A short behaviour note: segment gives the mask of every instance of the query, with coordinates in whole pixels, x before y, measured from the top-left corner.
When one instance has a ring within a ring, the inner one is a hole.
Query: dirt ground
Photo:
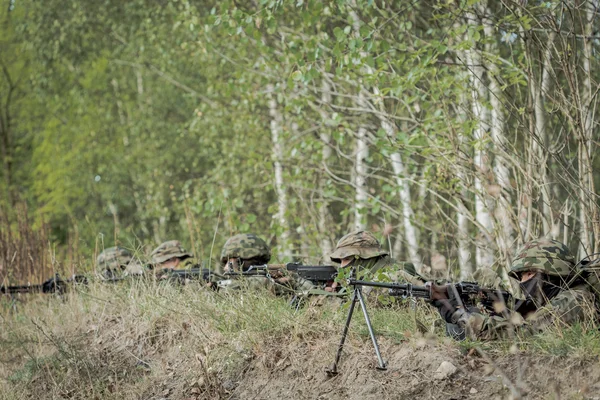
[[[337,341],[327,343],[299,345],[290,352],[277,352],[259,357],[251,362],[243,376],[230,393],[232,399],[457,399],[504,399],[508,398],[547,399],[600,399],[600,365],[597,359],[581,360],[546,356],[536,358],[531,355],[515,354],[499,357],[472,350],[463,355],[456,345],[440,343],[428,343],[423,340],[411,341],[399,344],[381,343],[381,349],[388,366],[386,371],[375,370],[376,358],[371,342],[364,342],[364,348],[357,347],[355,343],[346,347],[339,368],[340,374],[330,378],[324,370],[332,363]]]

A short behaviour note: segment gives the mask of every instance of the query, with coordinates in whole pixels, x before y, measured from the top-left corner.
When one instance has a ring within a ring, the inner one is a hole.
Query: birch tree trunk
[[[283,173],[283,167],[281,161],[284,157],[283,150],[281,143],[281,137],[283,122],[283,117],[278,107],[274,93],[275,87],[271,84],[267,85],[269,115],[271,116],[270,124],[272,144],[272,152],[275,180],[275,190],[277,195],[278,209],[275,218],[281,230],[281,235],[278,241],[278,246],[280,250],[280,254],[285,258],[291,257],[291,250],[289,247],[289,227],[286,219],[286,215],[288,206],[287,199],[287,195],[284,184]]]
[[[465,166],[470,165],[470,163],[463,154],[469,154],[465,151],[461,151],[466,147],[465,140],[465,136],[460,130],[457,134],[458,144],[458,161],[456,164],[456,174],[459,181],[463,183],[460,192],[460,196],[456,198],[457,212],[457,245],[458,261],[460,272],[460,279],[465,280],[469,279],[474,271],[472,260],[472,255],[470,250],[469,231],[469,226],[470,213],[464,203],[463,199],[468,199],[470,194],[466,187],[467,177],[464,170]],[[456,108],[456,113],[459,120],[464,123],[467,119],[466,110],[470,108],[470,101],[468,100],[465,92],[461,92],[459,104]],[[459,58],[466,63],[468,58],[465,52],[458,52]],[[468,81],[469,73],[463,72],[460,77],[461,82]],[[459,29],[460,24],[458,21],[454,24],[455,29]]]
[[[546,128],[545,97],[549,89],[550,77],[550,57],[551,47],[554,41],[555,33],[551,32],[548,39],[548,48],[545,49],[540,67],[541,73],[540,83],[538,83],[533,70],[534,66],[533,60],[530,61],[530,87],[533,111],[535,118],[535,129],[534,134],[531,139],[531,145],[536,162],[540,191],[542,198],[542,223],[544,236],[551,233],[553,238],[556,238],[557,233],[554,227],[555,223],[553,216],[550,193],[551,193],[551,184],[548,179],[548,157],[547,159],[549,139]],[[524,51],[528,52],[527,47]]]
[[[366,230],[367,226],[366,212],[367,192],[367,166],[365,160],[369,155],[368,140],[368,133],[366,127],[362,126],[358,129],[356,144],[354,177],[356,190],[354,211],[355,215],[355,230]],[[352,23],[355,36],[360,37],[360,19],[356,11],[357,7],[356,0],[351,1],[352,9],[349,13]],[[362,82],[358,86],[359,93],[357,102],[360,108],[364,109],[368,109],[368,103],[365,97]],[[363,69],[367,75],[371,73],[371,68],[367,66]],[[365,53],[360,53],[364,57]]]
[[[400,202],[402,206],[402,217],[409,259],[419,271],[421,268],[421,259],[418,253],[418,233],[413,224],[414,214],[411,203],[411,196],[410,187],[406,180],[406,171],[401,154],[397,152],[393,152],[390,156],[391,162],[399,192]],[[395,144],[397,135],[395,126],[385,118],[381,118],[381,125],[390,141]],[[385,111],[384,107],[380,106],[383,113]]]
[[[582,2],[582,6],[586,8],[583,41],[584,41],[582,66],[583,74],[583,84],[580,104],[579,105],[579,113],[581,132],[578,147],[579,178],[580,186],[580,243],[579,256],[584,257],[592,252],[592,236],[589,222],[592,216],[593,209],[595,209],[593,202],[590,202],[590,190],[593,186],[591,155],[593,128],[593,113],[592,100],[593,92],[591,76],[592,42],[592,23],[594,15],[594,9],[593,4],[585,4],[588,2]]]
[[[474,180],[476,221],[485,230],[478,235],[476,254],[476,268],[492,266],[494,260],[493,249],[491,237],[493,226],[488,199],[486,183],[482,181],[488,173],[488,157],[485,150],[486,131],[490,125],[488,113],[484,105],[487,99],[488,91],[484,82],[484,70],[481,57],[477,49],[475,48],[466,51],[471,90],[471,106],[473,118],[477,119],[477,126],[474,131],[475,146],[474,155],[474,164],[476,171]],[[469,24],[476,29],[478,25],[478,16],[472,12],[468,12],[466,17]],[[485,2],[481,2],[481,9],[485,9]]]
[[[465,280],[470,279],[470,277],[474,271],[473,267],[471,251],[470,252],[469,229],[469,216],[470,212],[462,201],[470,196],[469,192],[464,186],[461,190],[461,195],[457,200],[457,227],[458,259],[460,271],[460,279]],[[467,159],[465,160],[457,166],[456,174],[460,182],[466,182],[467,178],[464,172],[464,165],[468,165]],[[465,136],[459,133],[459,145],[463,144],[465,140]],[[468,104],[466,98],[461,104]]]
[[[403,236],[400,225],[396,231],[394,243],[392,249],[393,249],[392,253],[394,258],[398,259],[401,254],[402,254],[403,244]]]
[[[500,74],[496,63],[487,59],[485,65],[487,69],[489,82],[488,90],[491,108],[490,115],[490,131],[494,147],[494,173],[495,179],[500,189],[497,198],[495,213],[496,220],[500,227],[496,231],[496,240],[504,264],[508,269],[511,259],[511,245],[513,241],[513,230],[510,215],[511,195],[512,191],[506,152],[508,142],[504,130],[505,125],[504,108],[502,100],[503,94],[497,80]],[[487,40],[486,49],[489,56],[496,55],[498,51],[494,36],[494,30],[490,20],[483,18],[484,34]],[[491,10],[487,7],[487,15],[492,15]]]
[[[356,188],[354,210],[355,230],[366,230],[367,228],[366,209],[367,197],[367,170],[366,159],[369,155],[369,151],[367,139],[367,130],[363,127],[359,127],[356,142],[355,160],[354,177],[355,181],[354,183]]]
[[[320,245],[323,260],[329,260],[329,256],[332,251],[332,246],[329,233],[328,222],[330,218],[329,211],[329,202],[327,198],[324,194],[326,187],[326,176],[322,173],[319,181],[319,185],[321,196],[321,203],[319,207],[319,218],[318,225],[321,238]],[[322,156],[323,171],[324,170],[332,155],[332,150],[330,146],[331,138],[331,134],[320,132],[320,139],[323,143]],[[330,104],[332,100],[331,95],[331,87],[324,77],[322,84],[322,92],[321,99],[324,104]],[[323,119],[327,120],[327,115],[322,114]]]

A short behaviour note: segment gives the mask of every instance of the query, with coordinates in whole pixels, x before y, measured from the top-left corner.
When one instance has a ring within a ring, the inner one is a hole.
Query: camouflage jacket
[[[507,337],[512,330],[520,334],[534,334],[539,333],[551,327],[562,327],[593,320],[596,316],[593,293],[587,285],[580,285],[560,292],[543,307],[524,316],[515,311],[508,311],[505,316],[491,316],[480,312],[471,313],[466,319],[467,330],[473,338],[487,340]]]

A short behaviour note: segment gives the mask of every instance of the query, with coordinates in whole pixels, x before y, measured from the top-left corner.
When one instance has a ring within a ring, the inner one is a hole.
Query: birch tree
[[[480,54],[475,45],[466,52],[466,58],[470,84],[472,117],[477,121],[473,134],[475,143],[473,163],[475,170],[474,183],[476,220],[482,230],[478,235],[478,240],[476,252],[476,263],[478,268],[492,265],[494,261],[493,250],[491,238],[493,227],[487,190],[487,182],[485,182],[489,167],[489,162],[486,150],[487,136],[487,130],[490,126],[489,119],[489,114],[485,105],[488,100],[488,90],[485,84],[483,62]],[[471,11],[466,13],[466,18],[473,34],[479,30],[479,18],[475,12]],[[478,10],[485,9],[485,3],[479,3]]]
[[[277,201],[278,209],[274,218],[281,230],[281,234],[278,239],[278,246],[281,250],[281,254],[286,258],[291,257],[291,251],[289,245],[290,232],[286,216],[288,209],[287,195],[283,175],[283,168],[282,161],[284,158],[284,152],[281,138],[283,125],[283,116],[276,101],[275,88],[273,84],[267,85],[269,115],[271,118],[270,124],[272,148],[272,155],[274,174],[274,184],[277,196]]]

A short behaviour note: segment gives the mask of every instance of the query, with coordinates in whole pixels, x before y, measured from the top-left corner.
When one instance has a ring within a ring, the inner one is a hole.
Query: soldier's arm
[[[470,328],[473,336],[479,339],[490,340],[506,337],[511,330],[520,335],[529,335],[542,332],[552,327],[565,327],[588,320],[594,316],[594,294],[584,288],[562,291],[545,306],[529,315],[524,319],[518,312],[507,312],[506,317],[489,315],[475,312],[465,316],[461,322]]]
[[[594,312],[594,295],[586,287],[581,287],[563,291],[551,300],[548,305],[538,310],[527,318],[527,327],[530,332],[537,333],[545,330],[552,326],[561,327],[569,326],[586,321],[593,317]]]

